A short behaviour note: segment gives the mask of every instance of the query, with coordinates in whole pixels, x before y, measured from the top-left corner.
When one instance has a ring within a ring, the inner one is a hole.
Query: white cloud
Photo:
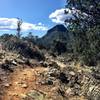
[[[78,10],[74,8],[73,7],[71,11],[69,8],[61,8],[63,9],[58,9],[50,14],[49,17],[52,21],[52,22],[62,24],[64,24],[64,21],[67,19],[75,19],[74,14],[78,17],[80,13],[81,14],[82,13]],[[85,16],[87,16],[87,14],[85,13],[82,14]],[[65,10],[67,13],[65,15]]]
[[[44,23],[43,25],[40,21],[38,24],[38,25],[42,26],[40,25],[44,26]]]
[[[22,30],[24,31],[33,30],[37,30],[44,31],[49,29],[42,24],[43,23],[39,24],[33,24],[24,22],[22,25]]]
[[[0,30],[3,31],[16,30],[17,27],[17,23],[18,19],[14,18],[0,18]],[[48,27],[45,26],[41,23],[35,24],[24,22],[23,22],[21,26],[23,32],[24,31],[37,30],[43,31],[48,30]]]
[[[63,8],[61,9],[59,9],[50,14],[49,18],[53,21],[52,22],[63,24],[67,17],[73,17],[69,14],[70,15],[66,15],[64,11],[66,10]]]

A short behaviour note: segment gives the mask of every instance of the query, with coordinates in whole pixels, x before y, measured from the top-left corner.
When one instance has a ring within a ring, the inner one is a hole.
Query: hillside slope
[[[67,43],[69,39],[69,35],[67,30],[65,26],[60,24],[59,24],[55,26],[54,27],[47,31],[47,34],[41,38],[40,37],[39,43],[47,47],[48,48],[53,44],[55,40],[66,41]]]

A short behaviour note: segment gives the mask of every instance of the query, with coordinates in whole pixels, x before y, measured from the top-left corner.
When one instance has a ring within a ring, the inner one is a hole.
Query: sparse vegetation
[[[99,100],[100,98],[100,0],[67,0],[65,12],[66,16],[70,12],[73,17],[65,20],[65,25],[59,24],[48,30],[46,35],[40,38],[36,36],[30,31],[26,37],[25,35],[21,36],[22,25],[23,23],[22,19],[18,18],[17,25],[17,30],[16,28],[17,33],[15,35],[11,34],[4,34],[0,36],[0,100]],[[41,28],[42,23],[38,23],[38,28]],[[29,24],[29,28],[36,26]]]

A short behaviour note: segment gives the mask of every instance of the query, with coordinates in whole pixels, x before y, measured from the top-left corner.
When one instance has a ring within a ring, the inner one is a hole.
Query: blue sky
[[[56,22],[54,18],[53,20],[53,17],[56,17],[59,12],[61,12],[61,9],[64,8],[65,2],[67,0],[0,0],[0,16],[1,20],[0,21],[1,21],[0,25],[1,29],[0,27],[0,33],[6,33],[8,32],[13,33],[16,31],[11,31],[11,28],[14,26],[10,26],[10,29],[8,29],[8,25],[7,23],[9,23],[7,21],[11,22],[15,22],[15,21],[14,17],[15,18],[19,17],[20,18],[25,22],[25,25],[23,25],[23,30],[26,26],[26,30],[23,31],[24,34],[29,33],[27,32],[32,31],[34,35],[43,36],[49,28],[53,27],[55,25],[60,23],[59,20],[58,22],[59,18],[58,19]],[[7,25],[6,29],[4,26],[3,28],[3,26]],[[58,9],[58,13],[56,12]],[[62,19],[61,15],[60,18],[61,19]],[[56,15],[53,14],[57,13],[56,14]],[[31,26],[32,28],[32,29],[30,28]],[[13,17],[13,21],[12,19]],[[9,25],[11,25],[10,23]],[[31,29],[28,29],[29,28]]]

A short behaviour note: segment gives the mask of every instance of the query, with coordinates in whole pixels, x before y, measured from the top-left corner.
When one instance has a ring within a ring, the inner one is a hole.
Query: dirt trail
[[[33,68],[35,69],[30,68],[26,68],[21,70],[22,69],[16,69],[15,72],[10,75],[10,81],[11,85],[8,87],[7,87],[4,95],[2,99],[3,100],[21,100],[21,96],[22,97],[28,92],[33,89],[41,90],[46,91],[51,89],[47,89],[50,87],[44,87],[42,86],[41,88],[40,84],[35,83],[39,80],[38,73],[42,73],[44,71],[48,69],[40,67],[39,67],[37,68]]]
[[[48,94],[48,97],[56,95],[56,98],[59,100],[64,100],[58,97],[54,91],[56,90],[57,86],[58,85],[52,85],[50,86],[46,85],[42,85],[38,83],[41,79],[42,80],[40,76],[40,73],[43,73],[48,71],[48,68],[39,67],[39,66],[35,68],[30,68],[28,65],[27,67],[22,69],[21,67],[20,69],[20,67],[15,70],[12,74],[11,73],[9,77],[10,79],[10,86],[8,86],[5,88],[5,92],[2,98],[0,98],[0,100],[23,100],[22,98],[26,96],[27,92],[28,94],[30,90],[35,90],[45,93],[47,96]],[[85,97],[73,97],[68,100],[87,100],[83,98]],[[57,99],[53,99],[51,100],[55,100]]]
[[[4,92],[2,97],[0,97],[0,100],[23,100],[22,98],[26,96],[27,93],[29,93],[29,91],[34,90],[36,90],[45,94],[46,94],[47,97],[51,97],[54,99],[47,99],[50,100],[65,100],[67,99],[63,99],[63,98],[60,94],[59,96],[57,91],[59,90],[60,86],[60,84],[58,80],[55,81],[53,85],[41,85],[41,83],[40,83],[43,77],[40,76],[44,75],[44,73],[49,71],[49,69],[47,68],[45,68],[37,64],[34,68],[32,68],[26,65],[22,66],[24,65],[18,65],[17,68],[14,69],[14,72],[9,75],[8,75],[6,79],[9,79],[6,81],[10,81],[8,82],[4,82],[8,84],[5,85],[8,85],[4,88]],[[52,62],[56,62],[61,69],[65,68],[66,67],[66,63],[65,65],[64,63],[57,60],[51,59],[49,59],[51,63]],[[87,100],[83,98],[85,97],[72,97],[68,100]],[[2,75],[6,73],[4,73],[3,72],[1,76],[4,76]],[[34,63],[38,63],[36,62],[34,61]],[[4,80],[5,81],[5,78],[3,78]],[[45,77],[46,79],[46,76]]]

